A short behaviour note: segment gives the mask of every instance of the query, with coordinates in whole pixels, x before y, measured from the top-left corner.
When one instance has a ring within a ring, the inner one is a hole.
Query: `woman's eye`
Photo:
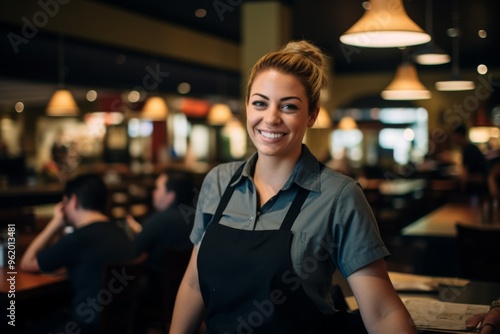
[[[256,101],[252,102],[252,105],[255,107],[265,107],[266,105],[266,103],[261,101]]]
[[[296,105],[290,104],[286,104],[282,106],[283,111],[284,110],[293,111],[298,110],[298,107]]]

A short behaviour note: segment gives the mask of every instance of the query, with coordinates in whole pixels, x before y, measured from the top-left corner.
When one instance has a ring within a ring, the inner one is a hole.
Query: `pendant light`
[[[64,38],[61,34],[59,42],[59,67],[58,71],[59,79],[59,89],[55,91],[48,103],[46,110],[47,116],[75,116],[79,114],[79,109],[74,98],[72,94],[68,89],[64,88],[65,71],[64,68]]]
[[[330,129],[332,126],[332,122],[328,112],[324,107],[320,107],[318,115],[314,124],[311,128],[318,129]]]
[[[150,87],[154,90],[146,100],[140,114],[140,118],[153,121],[162,121],[166,122],[169,111],[167,104],[165,100],[160,93],[160,85],[163,80],[158,80],[154,85],[154,87]],[[156,66],[160,66],[161,63],[159,55],[155,55],[157,56],[151,60],[152,64],[156,64]]]
[[[215,103],[210,109],[207,118],[207,123],[211,125],[218,125],[220,126],[225,124],[233,118],[233,116],[232,112],[230,108],[227,104],[223,103]]]
[[[358,129],[358,126],[354,118],[353,118],[349,116],[343,116],[340,120],[338,124],[338,130],[349,131]]]
[[[402,64],[398,67],[395,75],[393,79],[390,83],[381,93],[382,98],[386,100],[422,100],[431,98],[431,92],[420,82],[415,65],[409,61],[407,54],[405,54]]]
[[[154,121],[163,121],[167,119],[168,113],[168,107],[163,97],[157,96],[150,96],[146,101],[140,115],[141,119],[146,119]]]
[[[432,40],[425,44],[416,47],[413,53],[416,63],[423,65],[436,65],[448,63],[451,59],[449,55],[442,49],[436,45],[432,39]],[[432,0],[427,0],[426,5],[426,30],[432,38],[433,15],[432,14],[433,10],[432,5]]]
[[[452,39],[452,71],[451,76],[449,80],[435,82],[436,89],[440,91],[458,91],[473,90],[475,87],[475,83],[469,80],[465,80],[460,77],[459,70],[459,40],[461,32],[460,31],[458,21],[459,23],[459,16],[458,11],[456,8],[453,13],[453,19],[454,27],[448,30],[448,33]]]
[[[399,47],[422,44],[431,41],[431,36],[422,30],[406,13],[402,0],[370,0],[362,17],[340,37],[340,41],[345,44],[362,47],[382,48],[389,47]]]

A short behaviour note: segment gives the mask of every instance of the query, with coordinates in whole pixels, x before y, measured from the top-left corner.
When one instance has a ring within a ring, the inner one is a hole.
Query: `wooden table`
[[[402,299],[407,298],[422,298],[451,303],[460,303],[467,304],[488,305],[500,295],[500,283],[469,280],[457,280],[453,277],[438,277],[414,275],[403,273],[389,272],[392,283],[412,282],[415,287],[422,286],[422,291],[417,288],[413,289],[408,289],[408,285],[406,285],[407,289],[397,290],[399,295]],[[342,287],[348,307],[352,310],[358,309],[358,305],[349,287],[347,290]],[[428,330],[419,330],[420,334],[428,334],[446,333],[439,330]],[[395,284],[396,289],[400,288],[404,285],[399,284]],[[450,332],[454,334],[460,332]],[[430,289],[425,288],[430,286]],[[419,282],[423,284],[418,285]]]
[[[24,330],[28,324],[50,317],[55,310],[64,309],[69,308],[72,296],[70,286],[68,281],[66,275],[46,274],[35,274],[22,271],[11,271],[6,267],[0,268],[0,302],[2,322],[0,324],[0,333],[8,333],[12,332],[12,326],[8,322],[15,320],[15,329],[24,333]]]
[[[2,303],[7,302],[13,297],[9,295],[14,293],[16,302],[22,301],[33,298],[44,296],[49,296],[53,293],[63,291],[60,289],[67,289],[69,284],[66,275],[60,274],[38,274],[30,273],[19,270],[15,271],[11,271],[6,267],[2,267],[0,270],[0,298]]]
[[[482,208],[466,202],[464,203],[449,203],[442,206],[402,229],[401,234],[404,236],[429,238],[430,237],[435,237],[452,238],[456,237],[456,232],[455,225],[459,222],[465,224],[478,226],[485,225],[482,221]],[[495,226],[499,225],[500,226],[497,222]]]
[[[459,222],[465,224],[477,226],[491,226],[500,228],[500,223],[490,224],[482,223],[482,208],[478,205],[473,205],[468,202],[450,202],[440,207],[405,227],[401,231],[401,236],[407,239],[405,242],[412,243],[413,247],[416,251],[411,260],[415,273],[424,275],[439,276],[456,276],[460,275],[460,268],[457,253],[456,234],[456,224]]]

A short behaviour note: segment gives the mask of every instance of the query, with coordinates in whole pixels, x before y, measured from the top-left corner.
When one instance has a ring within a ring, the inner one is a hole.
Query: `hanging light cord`
[[[59,71],[59,77],[58,79],[60,88],[64,88],[65,84],[65,74],[64,65],[65,61],[64,46],[64,35],[61,34],[59,38],[58,52],[59,64],[58,63]]]
[[[432,4],[432,0],[427,0],[426,5],[426,28],[427,32],[431,37],[432,39],[433,33],[432,35],[433,24],[432,19],[433,21]]]
[[[459,26],[458,0],[456,0],[454,4],[455,7],[452,14],[453,30],[454,30],[452,38],[452,50],[453,54],[452,67],[452,75],[458,77],[459,75],[459,39],[461,34]]]

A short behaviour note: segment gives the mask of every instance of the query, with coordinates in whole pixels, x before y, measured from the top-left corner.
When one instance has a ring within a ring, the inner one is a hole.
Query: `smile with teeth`
[[[281,137],[285,135],[282,133],[274,133],[262,131],[260,131],[261,135],[262,135],[267,138],[272,139],[276,139]]]

